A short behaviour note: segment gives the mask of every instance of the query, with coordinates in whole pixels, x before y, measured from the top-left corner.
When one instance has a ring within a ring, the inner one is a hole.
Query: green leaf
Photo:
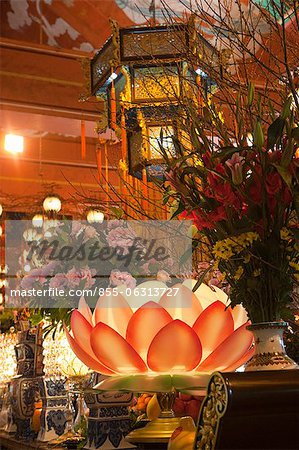
[[[111,212],[114,214],[117,219],[121,219],[122,215],[123,217],[124,211],[121,209],[123,208],[115,207],[110,207]]]
[[[197,281],[192,290],[194,292],[198,289],[203,282],[205,277],[207,274],[212,268],[212,267],[213,266],[209,267],[203,271],[203,272]]]
[[[170,220],[173,219],[180,214],[185,210],[185,206],[184,206],[183,202],[180,202],[178,206],[178,207],[175,212],[171,215]]]
[[[226,158],[234,154],[235,153],[239,152],[244,149],[240,149],[239,147],[231,146],[221,147],[221,151],[217,152],[212,155],[212,159],[220,158],[221,160]]]
[[[286,101],[283,107],[281,114],[281,118],[285,119],[290,115],[292,102],[293,102],[293,98],[291,95]]]
[[[280,175],[289,188],[292,189],[292,177],[290,173],[286,168],[282,166],[277,164],[273,164],[273,165],[277,170]]]
[[[256,124],[253,137],[254,143],[260,150],[263,146],[264,142],[264,136],[262,128],[260,121],[259,120]]]
[[[254,87],[253,83],[250,82],[248,88],[247,102],[248,106],[251,106],[253,102],[254,98]]]
[[[283,130],[285,125],[285,120],[280,117],[279,117],[269,126],[267,134],[267,148],[270,149],[274,147],[274,146],[282,135]]]

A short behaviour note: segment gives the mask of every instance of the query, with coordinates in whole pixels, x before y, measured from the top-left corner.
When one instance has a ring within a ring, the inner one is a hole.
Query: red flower
[[[227,219],[227,216],[225,208],[222,206],[220,206],[210,213],[209,214],[208,216],[211,221],[212,222],[216,223],[222,220]]]
[[[279,174],[275,171],[276,172],[269,173],[266,178],[266,190],[269,195],[275,195],[281,190],[282,186],[282,180]]]
[[[292,202],[293,198],[292,194],[288,187],[285,187],[285,190],[284,188],[282,196],[283,202],[284,204],[288,205]]]
[[[254,174],[256,175],[253,178],[252,183],[249,189],[250,196],[254,203],[260,203],[262,199],[262,187],[259,175],[258,174]]]
[[[224,183],[220,185],[219,184],[216,190],[215,188],[215,199],[224,204],[225,205],[238,206],[239,204],[240,203],[231,186],[229,183]]]

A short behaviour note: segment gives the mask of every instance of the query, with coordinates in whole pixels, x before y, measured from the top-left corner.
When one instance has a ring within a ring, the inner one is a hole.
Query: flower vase
[[[288,325],[286,322],[263,322],[249,325],[247,329],[253,332],[255,344],[255,352],[252,358],[245,364],[245,371],[279,370],[299,369],[298,365],[286,354],[283,338],[283,334]]]

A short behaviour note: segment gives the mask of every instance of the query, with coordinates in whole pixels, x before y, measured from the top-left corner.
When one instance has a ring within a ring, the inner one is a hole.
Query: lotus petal
[[[203,360],[229,336],[234,332],[234,321],[231,312],[225,309],[225,305],[220,301],[216,301],[206,308],[200,315],[193,327],[194,330],[197,334],[201,342],[203,351]]]
[[[241,358],[237,361],[223,370],[226,372],[230,372],[234,371],[239,368],[243,365],[254,355],[255,349],[253,346],[251,349],[244,354],[242,358]]]
[[[174,320],[160,330],[153,340],[149,348],[147,360],[150,369],[157,372],[179,372],[190,371],[196,367],[201,359],[202,350],[200,341],[195,331],[185,323],[179,320]]]
[[[68,342],[71,348],[74,353],[86,366],[95,371],[105,375],[114,375],[115,373],[106,367],[87,353],[83,350],[73,337],[70,334],[66,327],[64,327],[64,331],[65,331]]]
[[[202,308],[195,294],[189,288],[181,284],[177,284],[171,287],[173,294],[170,296],[167,292],[162,296],[159,302],[160,305],[165,308],[174,319],[178,319],[192,326],[202,311]],[[179,290],[176,292],[174,288]]]
[[[213,286],[214,292],[215,290],[215,295],[216,299],[220,301],[226,306],[230,305],[229,304],[229,298],[227,294],[221,289],[216,286]]]
[[[243,306],[238,304],[233,308],[229,308],[232,314],[234,321],[234,326],[235,330],[245,323],[248,322],[248,316],[246,311],[244,307]]]
[[[89,323],[78,310],[74,310],[71,315],[71,328],[73,336],[76,341],[85,352],[95,358],[95,356],[92,350],[90,343],[90,338],[93,327]]]
[[[253,341],[253,337],[252,333],[246,330],[247,323],[240,327],[235,331],[227,338],[198,366],[196,370],[201,371],[222,370],[232,365],[236,362],[241,359],[244,354],[248,351],[251,346]]]
[[[133,312],[129,306],[123,295],[119,293],[117,296],[109,295],[107,293],[99,297],[94,313],[94,320],[95,324],[100,323],[98,322],[104,323],[110,327],[115,330],[124,337],[126,336],[126,331],[128,323],[132,316]]]
[[[148,302],[137,310],[133,315],[130,320],[127,328],[126,339],[145,361],[146,359],[148,349],[155,335],[166,325],[172,321],[172,318],[166,310],[157,303],[153,302]]]
[[[114,371],[121,374],[130,373],[147,372],[147,367],[142,359],[134,349],[122,336],[107,325],[101,322],[96,325],[91,334],[91,346],[96,356],[100,362]]]
[[[90,324],[91,325],[93,325],[92,314],[92,313],[89,306],[88,305],[83,296],[79,299],[78,310],[83,316]]]
[[[203,310],[210,306],[213,302],[217,301],[217,297],[215,292],[208,286],[204,283],[202,283],[194,292],[195,296],[197,297],[200,304]],[[197,282],[194,282],[192,287],[193,289],[196,283]]]

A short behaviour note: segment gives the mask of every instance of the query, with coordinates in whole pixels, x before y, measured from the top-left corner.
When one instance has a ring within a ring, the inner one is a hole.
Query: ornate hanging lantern
[[[144,27],[120,28],[116,22],[112,20],[112,35],[91,61],[91,94],[104,100],[105,110],[100,122],[101,129],[112,128],[122,139],[123,150],[122,159],[128,166],[129,174],[140,179],[145,168],[148,180],[151,175],[163,175],[163,161],[162,148],[170,159],[176,154],[175,139],[183,139],[184,120],[185,114],[180,105],[182,96],[187,96],[196,101],[194,91],[190,87],[197,84],[198,76],[198,67],[193,67],[192,62],[198,53],[212,61],[215,60],[216,51],[196,31],[193,16],[188,23]]]

